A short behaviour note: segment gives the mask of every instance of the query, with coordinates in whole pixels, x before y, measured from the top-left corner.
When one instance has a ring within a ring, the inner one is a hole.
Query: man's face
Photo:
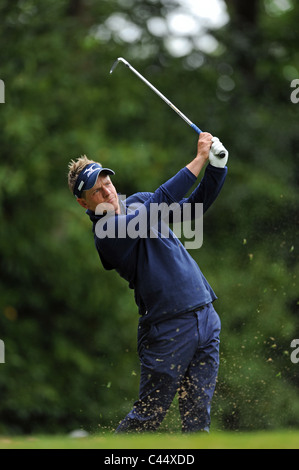
[[[107,175],[100,173],[95,184],[91,189],[84,192],[84,197],[77,199],[80,205],[95,212],[98,205],[101,204],[101,210],[104,211],[106,210],[111,211],[113,206],[114,213],[120,213],[120,210],[118,198],[116,190],[110,179],[109,175]]]

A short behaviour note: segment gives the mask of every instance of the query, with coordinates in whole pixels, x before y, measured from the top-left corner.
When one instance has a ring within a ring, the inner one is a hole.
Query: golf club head
[[[110,71],[110,74],[114,71],[117,66],[119,62],[123,62],[127,67],[129,67],[129,63],[124,59],[125,58],[119,57],[113,64]]]

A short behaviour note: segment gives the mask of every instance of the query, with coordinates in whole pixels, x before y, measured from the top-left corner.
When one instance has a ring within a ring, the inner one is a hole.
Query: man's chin
[[[108,213],[116,213],[117,211],[117,210],[114,205],[115,204],[105,202],[97,205],[95,209],[95,214],[98,215],[104,215]]]

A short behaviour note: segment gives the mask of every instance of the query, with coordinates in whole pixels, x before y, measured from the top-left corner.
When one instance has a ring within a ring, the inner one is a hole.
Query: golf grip
[[[192,123],[191,126],[199,135],[202,132],[196,125]],[[225,152],[221,151],[223,152],[221,152],[217,155],[215,155],[219,158],[224,158],[225,156]]]

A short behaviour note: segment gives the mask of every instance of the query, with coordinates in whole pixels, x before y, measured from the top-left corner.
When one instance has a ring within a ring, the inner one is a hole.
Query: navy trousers
[[[141,367],[139,398],[134,404],[133,408],[118,426],[116,432],[144,432],[158,429],[177,392],[183,432],[209,431],[210,423],[210,407],[215,388],[219,365],[219,338],[221,326],[220,319],[212,304],[208,304],[204,307],[195,311],[186,313],[178,317],[149,326],[138,326],[138,350]]]

